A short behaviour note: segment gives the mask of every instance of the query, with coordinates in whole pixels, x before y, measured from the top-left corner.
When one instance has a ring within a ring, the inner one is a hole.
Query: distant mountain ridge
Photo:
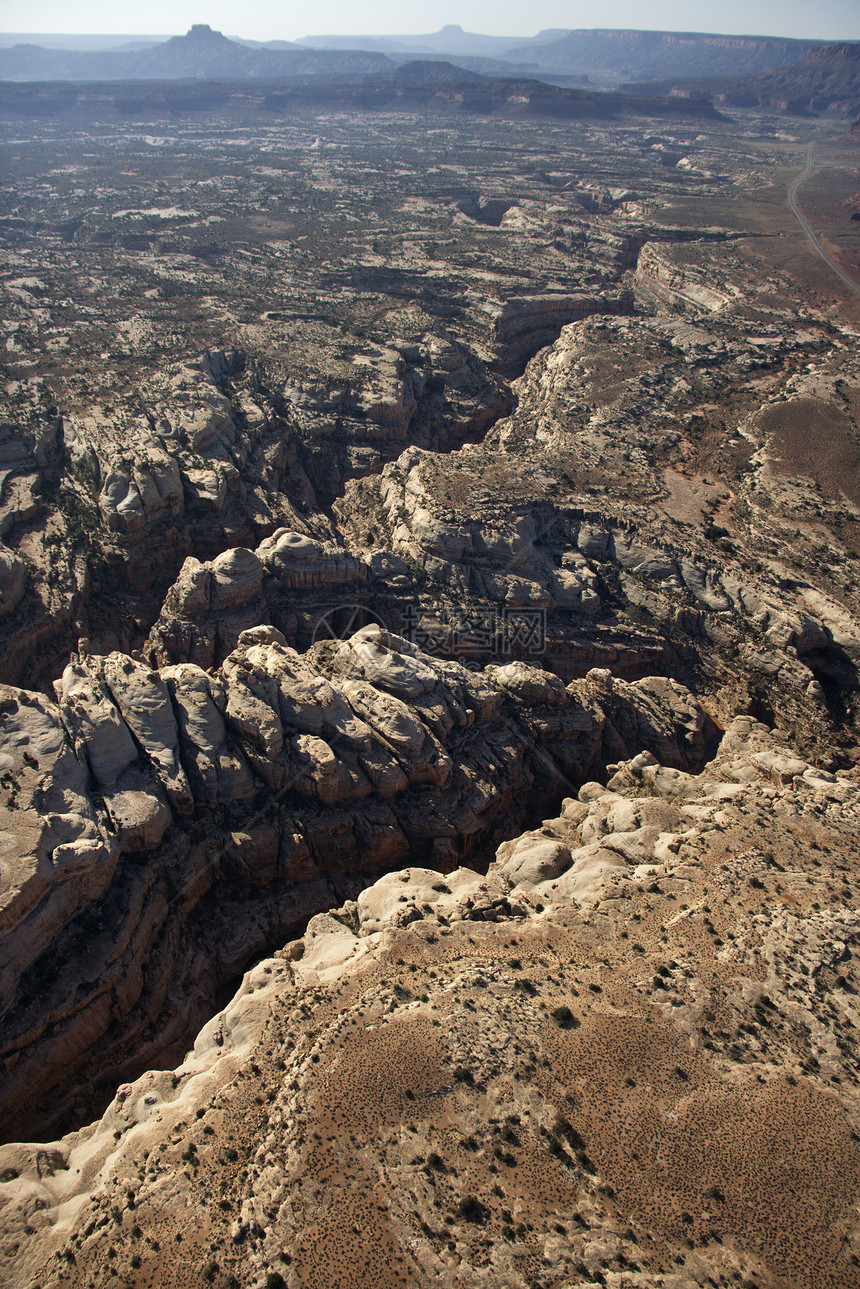
[[[527,56],[538,61],[547,70],[578,72],[599,69],[632,80],[681,72],[688,76],[734,74],[759,71],[791,62],[824,43],[783,38],[726,35],[703,33],[594,29],[569,31],[548,40],[540,38],[509,47],[507,57],[513,60]]]
[[[312,36],[300,38],[296,43],[306,47],[340,49],[375,49],[393,53],[431,53],[464,56],[505,58],[505,51],[514,45],[522,43],[520,38],[489,35],[464,31],[460,25],[448,24],[435,33],[424,35],[375,35],[371,36],[329,35]]]
[[[81,48],[81,40],[119,41],[120,37],[67,38],[77,46],[68,50],[55,47],[60,37],[44,37],[49,44],[29,43],[10,46],[0,39],[0,80],[52,80],[275,79],[292,76],[372,74],[413,59],[447,59],[472,71],[494,75],[529,75],[570,84],[571,78],[589,78],[607,84],[674,77],[728,77],[760,72],[795,62],[812,51],[829,48],[825,43],[767,37],[604,29],[582,30],[546,29],[527,39],[471,33],[452,23],[429,35],[397,36],[313,36],[296,42],[229,39],[205,24],[195,24],[187,34],[151,44],[147,38],[129,38],[123,47]]]
[[[733,75],[764,70],[795,61],[811,49],[824,46],[826,42],[762,36],[604,29],[546,29],[527,39],[480,35],[464,31],[460,26],[448,25],[435,34],[408,36],[313,36],[300,39],[300,46],[346,50],[373,49],[397,57],[408,53],[497,58],[518,66],[528,65],[540,71],[631,80],[674,75]]]
[[[65,51],[25,45],[0,50],[0,78],[8,81],[39,80],[93,81],[100,80],[229,79],[272,79],[298,75],[378,73],[395,65],[385,55],[377,52],[316,50],[295,46],[284,48],[257,47],[231,40],[204,24],[197,24],[184,36],[173,37],[160,44],[130,51]]]
[[[762,107],[801,115],[825,112],[853,116],[860,112],[860,42],[814,48],[793,63],[757,74],[726,78],[678,79],[661,79],[624,88],[660,95],[679,91],[703,94],[718,102],[737,107]]]
[[[803,58],[787,67],[779,68],[758,77],[740,78],[726,86],[719,98],[728,103],[752,102],[756,105],[781,107],[785,110],[800,112],[837,111],[853,115],[860,111],[860,42],[810,50]]]
[[[36,45],[44,48],[71,51],[95,51],[118,50],[131,47],[149,46],[164,42],[171,38],[168,34],[154,35],[105,34],[22,33],[0,32],[0,49],[21,45]]]
[[[0,118],[57,117],[82,121],[174,117],[190,112],[210,112],[237,119],[261,111],[267,114],[330,111],[362,112],[374,111],[506,117],[511,118],[534,116],[560,120],[612,120],[627,116],[656,116],[674,118],[722,119],[712,104],[704,99],[694,100],[567,88],[533,78],[479,76],[437,58],[389,65],[380,73],[333,76],[329,73],[288,77],[263,83],[252,93],[237,79],[145,80],[76,84],[40,81],[0,83]]]

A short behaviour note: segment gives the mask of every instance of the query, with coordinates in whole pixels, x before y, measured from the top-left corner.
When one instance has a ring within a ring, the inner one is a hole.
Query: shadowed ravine
[[[499,843],[553,814],[584,780],[604,776],[607,762],[646,746],[680,768],[698,768],[712,742],[713,725],[686,692],[661,679],[629,686],[602,673],[566,689],[556,677],[518,663],[476,672],[417,653],[411,645],[369,628],[348,642],[320,645],[304,657],[283,646],[272,628],[252,631],[212,678],[187,663],[155,673],[121,655],[79,658],[64,674],[59,711],[43,700],[7,697],[3,717],[7,734],[38,721],[44,750],[36,766],[20,765],[18,809],[61,792],[77,806],[65,818],[66,879],[50,893],[65,904],[62,925],[46,947],[37,876],[18,893],[18,925],[9,938],[4,1031],[8,1075],[3,1084],[3,1131],[7,1138],[50,1135],[91,1118],[112,1096],[117,1083],[180,1058],[225,987],[255,961],[301,932],[311,916],[355,896],[382,871],[414,864],[447,870],[474,857],[485,865]],[[93,811],[87,791],[100,793],[106,815]],[[53,840],[48,822],[32,853]],[[73,757],[65,732],[73,733],[80,760]]]

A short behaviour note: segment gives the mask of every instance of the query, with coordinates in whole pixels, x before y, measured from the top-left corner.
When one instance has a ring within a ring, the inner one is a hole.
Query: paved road
[[[811,173],[813,166],[813,157],[814,145],[811,141],[808,147],[807,162],[805,170],[794,183],[789,192],[788,197],[791,209],[813,249],[851,290],[860,296],[860,286],[845,272],[834,261],[824,249],[807,221],[798,208],[795,199],[798,190]]]

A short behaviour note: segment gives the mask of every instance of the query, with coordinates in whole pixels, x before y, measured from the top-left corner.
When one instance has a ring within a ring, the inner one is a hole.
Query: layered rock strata
[[[679,769],[697,769],[707,752],[715,727],[686,689],[660,677],[628,685],[600,671],[570,685],[535,667],[517,662],[476,671],[423,654],[406,641],[371,628],[298,655],[271,626],[248,631],[215,673],[186,662],[155,671],[124,654],[74,656],[56,685],[56,700],[4,686],[0,716],[6,855],[2,868],[2,1119],[5,1136],[39,1133],[68,1115],[86,1116],[117,1080],[174,1054],[214,1005],[219,990],[258,956],[332,901],[333,892],[358,890],[369,874],[410,860],[452,866],[470,854],[478,856],[606,764],[636,748],[648,748]]]

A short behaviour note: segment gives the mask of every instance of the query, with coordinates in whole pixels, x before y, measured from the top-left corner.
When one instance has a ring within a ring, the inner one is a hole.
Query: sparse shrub
[[[467,1221],[475,1223],[479,1223],[483,1222],[486,1212],[485,1208],[475,1196],[471,1195],[465,1195],[459,1202],[457,1211],[460,1217]]]
[[[585,1144],[583,1139],[567,1118],[562,1115],[558,1115],[553,1126],[553,1130],[556,1135],[566,1140],[571,1147],[575,1150],[584,1150]]]
[[[578,1028],[580,1025],[580,1021],[572,1012],[568,1006],[563,1005],[553,1010],[551,1014],[552,1018],[558,1027],[566,1030]]]

